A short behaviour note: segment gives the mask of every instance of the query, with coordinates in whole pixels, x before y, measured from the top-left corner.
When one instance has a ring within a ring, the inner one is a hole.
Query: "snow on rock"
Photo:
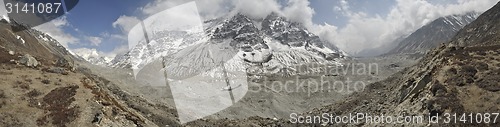
[[[95,49],[75,49],[73,54],[74,54],[84,60],[87,61],[92,64],[97,65],[105,66],[109,64],[111,62],[112,58],[104,56]]]
[[[16,38],[17,39],[21,41],[23,45],[24,43],[25,45],[25,40],[20,36],[17,35]]]
[[[3,14],[1,19],[3,19],[7,21],[9,24],[10,22],[10,20],[8,16],[4,15]]]
[[[116,57],[110,64],[112,67],[140,69],[155,60],[163,57],[170,78],[184,78],[197,75],[212,77],[221,77],[220,62],[223,62],[228,71],[243,70],[250,68],[254,68],[259,72],[274,74],[277,73],[289,75],[293,73],[295,67],[305,64],[315,63],[316,64],[341,65],[341,60],[347,54],[337,48],[331,48],[324,46],[325,42],[319,39],[319,37],[313,34],[300,24],[289,21],[283,17],[276,15],[271,15],[264,19],[264,21],[260,20],[251,19],[242,14],[238,14],[232,17],[215,19],[204,22],[205,29],[202,33],[175,31],[154,31],[152,35],[150,43],[140,42],[131,50],[125,54]]]

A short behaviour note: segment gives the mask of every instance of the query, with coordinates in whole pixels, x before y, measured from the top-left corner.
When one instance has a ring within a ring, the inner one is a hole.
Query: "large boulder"
[[[28,54],[26,54],[20,58],[19,63],[26,66],[31,67],[37,67],[39,64],[39,62],[32,56]]]
[[[67,68],[68,69],[72,71],[75,71],[76,69],[74,62],[74,61],[71,56],[67,55],[64,56],[59,58],[56,62],[56,66],[61,67]]]

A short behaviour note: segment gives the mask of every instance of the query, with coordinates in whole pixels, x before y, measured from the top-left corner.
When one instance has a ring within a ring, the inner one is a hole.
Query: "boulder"
[[[19,63],[26,66],[31,67],[37,67],[39,64],[39,62],[32,56],[28,54],[26,54],[20,58]]]
[[[47,69],[46,72],[58,74],[66,75],[70,74],[63,68],[59,67],[54,67]]]
[[[72,71],[75,71],[76,69],[76,67],[75,67],[73,59],[70,57],[72,56],[66,55],[63,57],[59,58],[56,62],[56,66],[61,67],[67,68],[68,69]]]

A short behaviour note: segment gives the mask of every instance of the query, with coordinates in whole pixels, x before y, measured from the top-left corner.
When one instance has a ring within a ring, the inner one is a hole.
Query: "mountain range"
[[[395,74],[384,80],[368,85],[365,91],[353,94],[344,101],[338,103],[314,110],[311,114],[330,113],[344,115],[354,112],[360,112],[374,114],[384,114],[387,116],[395,116],[399,115],[410,116],[424,116],[424,121],[428,121],[430,117],[436,117],[440,122],[431,124],[438,126],[449,126],[441,120],[446,119],[446,114],[456,114],[461,117],[465,114],[482,112],[485,113],[499,111],[500,97],[499,90],[500,92],[500,63],[500,2],[482,14],[474,21],[460,30],[451,40],[446,42],[431,50],[415,65],[407,68],[402,71]],[[471,120],[462,121],[454,123],[453,126],[498,126],[500,123],[471,122]],[[381,123],[348,123],[352,125],[377,126]],[[414,123],[411,125],[420,126],[429,126],[428,122]]]
[[[384,55],[397,54],[415,54],[421,56],[423,55],[431,49],[436,47],[443,43],[450,41],[457,33],[461,29],[476,19],[480,14],[476,12],[469,12],[469,13],[457,15],[452,15],[439,18],[418,29],[407,37],[400,41],[398,45],[387,53]]]
[[[75,56],[49,35],[30,28],[6,17],[0,18],[0,122],[0,126],[167,126],[181,126],[176,110],[166,98],[173,98],[162,92],[170,91],[169,87],[154,87],[150,86],[146,89],[130,76],[126,68],[150,67],[154,63],[160,61],[170,78],[181,79],[202,73],[216,77],[222,76],[211,74],[216,66],[223,65],[228,71],[245,69],[248,75],[254,72],[269,74],[285,73],[292,76],[295,70],[294,66],[310,63],[319,63],[341,65],[349,56],[336,47],[327,48],[326,43],[306,29],[299,23],[293,22],[275,13],[261,19],[255,19],[238,13],[203,22],[203,32],[169,31],[155,31],[149,43],[140,43],[123,55],[117,56],[112,60],[96,56],[97,52],[91,51],[87,54]],[[500,3],[482,14],[471,13],[440,18],[423,27],[405,39],[390,54],[423,54],[418,63],[377,82],[368,84],[364,90],[355,92],[338,101],[321,101],[322,106],[299,114],[306,116],[321,116],[325,113],[348,117],[352,113],[360,113],[390,116],[424,116],[424,121],[431,117],[437,117],[441,120],[447,118],[442,114],[497,113],[500,109]],[[253,110],[258,106],[269,106],[265,108],[282,109],[288,105],[307,105],[315,99],[337,97],[319,93],[313,93],[303,98],[282,99],[299,93],[276,92],[263,90],[255,96],[245,98],[234,106],[239,112],[229,112],[235,115]],[[263,113],[259,115],[241,119],[212,119],[211,116],[185,124],[183,126],[301,126],[301,124],[292,124],[287,118],[261,118],[269,114]],[[492,123],[459,123],[451,125],[442,122],[436,123],[391,124],[390,126],[500,126],[500,122]],[[297,78],[297,82],[316,78],[336,80],[344,80],[350,78],[337,75],[306,75],[304,79]],[[389,126],[385,123],[336,123],[332,126]],[[116,68],[95,67],[79,60],[87,60],[94,64],[99,63]],[[23,64],[24,58],[39,62],[34,67]],[[309,86],[299,86],[296,90],[312,90]],[[333,123],[315,124],[315,126],[328,126]],[[286,78],[274,77],[272,80],[286,80]],[[156,100],[144,96],[162,98]],[[373,72],[367,77],[375,77]]]
[[[340,62],[346,54],[337,48],[329,48],[325,47],[325,42],[305,28],[302,24],[290,21],[280,15],[273,13],[262,19],[253,19],[238,13],[231,15],[211,20],[205,21],[203,25],[205,29],[202,33],[189,33],[181,31],[156,31],[149,44],[141,43],[125,54],[117,57],[111,61],[110,66],[121,68],[143,66],[159,56],[164,56],[165,63],[169,72],[170,71],[175,75],[193,75],[185,73],[198,73],[206,70],[218,65],[220,61],[236,62],[240,61],[247,66],[258,66],[266,73],[272,73],[289,70],[294,70],[290,67],[306,63],[325,63],[340,64]],[[245,68],[244,66],[229,63],[225,66],[229,69]]]
[[[178,32],[167,32],[163,34],[159,34],[154,40],[155,43],[149,45],[144,43],[140,44],[125,54],[118,55],[114,58],[96,56],[91,52],[77,53],[80,59],[86,60],[93,64],[120,68],[131,67],[130,62],[134,62],[130,58],[130,56],[135,56],[139,59],[151,59],[155,55],[167,56],[176,53],[185,48],[198,41],[221,41],[225,39],[234,39],[235,41],[229,42],[232,48],[242,51],[251,52],[256,48],[259,50],[263,47],[267,50],[270,46],[274,46],[269,52],[280,54],[275,57],[283,65],[289,66],[301,62],[293,62],[295,58],[281,58],[284,57],[293,57],[295,56],[308,57],[309,61],[319,62],[325,60],[316,59],[309,56],[320,56],[320,58],[331,60],[335,58],[339,58],[348,55],[331,44],[321,40],[315,35],[310,32],[299,23],[292,22],[281,16],[273,12],[272,14],[263,19],[252,19],[240,14],[222,17],[211,20],[204,21],[205,33],[189,34]],[[396,47],[382,56],[400,54],[415,55],[419,57],[440,44],[451,40],[458,31],[476,19],[480,14],[476,12],[468,12],[470,13],[452,15],[439,18],[425,25],[406,37],[399,39]],[[291,56],[286,56],[283,52],[295,51],[290,52]],[[154,51],[147,49],[148,46],[155,47]],[[304,52],[295,49],[306,49]],[[237,29],[237,27],[242,27],[242,30]],[[264,42],[261,46],[259,41]],[[243,26],[246,22],[248,26]],[[241,51],[240,55],[245,54]],[[278,27],[273,26],[275,23]],[[190,38],[184,40],[182,38]],[[243,43],[235,43],[237,42],[245,42]]]

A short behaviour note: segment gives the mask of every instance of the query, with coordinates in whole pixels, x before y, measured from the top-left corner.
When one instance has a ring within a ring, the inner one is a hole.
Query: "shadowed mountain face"
[[[450,41],[455,35],[458,31],[476,19],[480,15],[475,12],[471,12],[461,15],[453,15],[439,18],[417,30],[406,38],[399,42],[398,46],[391,50],[385,55],[396,54],[416,54],[423,55],[431,49],[436,47],[440,44]]]

